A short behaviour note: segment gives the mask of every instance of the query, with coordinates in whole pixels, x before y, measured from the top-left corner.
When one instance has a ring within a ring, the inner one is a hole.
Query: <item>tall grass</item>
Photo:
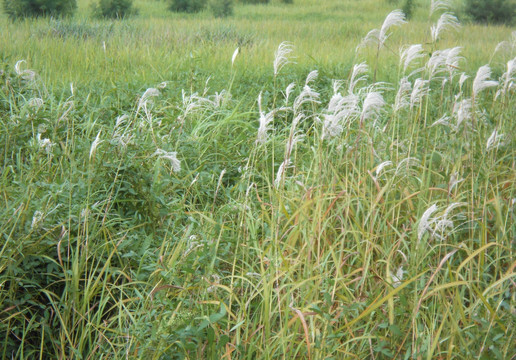
[[[478,53],[463,40],[478,28],[466,27],[432,37],[430,28],[442,14],[415,14],[426,21],[401,25],[379,46],[355,48],[371,28],[381,28],[385,14],[372,14],[370,26],[352,39],[327,41],[318,47],[326,55],[314,55],[309,36],[304,43],[278,19],[257,31],[267,7],[240,6],[230,27],[203,17],[179,19],[171,26],[156,20],[153,27],[138,19],[123,23],[39,20],[34,24],[5,24],[7,57],[0,66],[0,140],[2,145],[0,252],[0,340],[3,358],[104,358],[201,359],[456,358],[505,359],[514,357],[514,333],[515,145],[515,44],[508,29],[497,28],[485,35],[508,41],[493,54]],[[306,1],[292,21],[317,9],[339,15],[357,2],[316,5]],[[157,39],[158,33],[165,39],[183,39],[186,48],[171,56]],[[252,46],[223,38],[252,28]],[[205,29],[232,29],[227,32],[193,32],[180,26],[195,20]],[[248,9],[256,11],[253,25],[242,25]],[[131,43],[147,38],[146,46],[130,50]],[[64,66],[62,74],[48,61],[45,56]],[[331,30],[324,25],[314,40]],[[302,23],[298,31],[313,27]],[[59,49],[61,58],[51,57]]]

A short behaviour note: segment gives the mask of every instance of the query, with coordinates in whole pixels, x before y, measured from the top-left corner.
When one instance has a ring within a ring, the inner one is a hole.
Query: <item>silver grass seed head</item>
[[[291,43],[287,42],[282,42],[278,47],[278,48],[275,53],[275,58],[273,64],[274,72],[274,76],[277,76],[280,70],[286,65],[291,62],[288,57],[291,53],[293,50],[293,46]]]
[[[435,44],[442,32],[448,30],[454,30],[459,28],[460,24],[455,16],[449,13],[443,13],[438,20],[436,24],[431,27],[431,34],[432,40]]]
[[[237,47],[232,56],[231,63],[232,67],[233,66],[236,59],[239,53],[239,47]]]
[[[410,100],[410,109],[413,109],[413,107],[421,102],[422,98],[428,94],[430,89],[429,88],[429,81],[427,80],[419,79],[419,78],[415,80],[413,88],[411,93]]]
[[[165,159],[169,161],[170,161],[173,172],[177,173],[180,172],[181,168],[180,160],[178,160],[177,156],[177,152],[169,152],[161,149],[157,149],[153,156],[157,156],[161,159]]]
[[[392,27],[400,26],[406,22],[405,15],[402,10],[397,9],[388,14],[380,30],[379,37],[380,42],[382,47],[389,35],[388,32]]]
[[[423,214],[419,222],[417,234],[418,235],[418,239],[420,242],[425,232],[429,229],[430,229],[430,225],[435,221],[431,219],[432,214],[437,210],[437,206],[438,205],[434,204],[428,208]]]
[[[439,11],[445,11],[450,9],[451,8],[451,4],[450,0],[433,0],[431,1],[430,12],[430,16]]]
[[[424,50],[421,44],[415,44],[402,49],[400,53],[400,65],[403,65],[403,70],[405,73],[411,64],[411,63],[425,56],[424,51]]]
[[[492,80],[488,80],[491,76],[491,70],[489,65],[484,65],[479,68],[477,72],[476,76],[473,82],[473,95],[475,99],[480,92],[487,88],[497,86],[499,82]]]
[[[395,273],[390,272],[390,276],[392,285],[395,289],[396,288],[402,284],[403,278],[404,273],[403,266],[400,266]]]
[[[319,74],[318,70],[313,70],[308,74],[305,82],[305,86],[307,86],[317,78]]]
[[[504,136],[503,134],[499,134],[497,129],[495,129],[491,134],[487,141],[486,146],[486,151],[491,151],[489,150],[497,149],[500,145],[500,143]]]
[[[367,64],[365,63],[362,63],[358,64],[354,64],[353,68],[348,86],[348,93],[353,95],[355,88],[359,82],[365,81],[367,80],[367,76],[366,75],[369,69]]]
[[[371,118],[374,116],[378,116],[382,108],[386,103],[382,96],[379,92],[369,92],[366,97],[363,103],[362,111],[361,116],[361,121],[363,121]]]
[[[409,106],[410,104],[409,99],[408,101],[409,95],[412,91],[412,86],[411,84],[405,76],[404,78],[400,79],[398,90],[396,95],[395,100],[393,107],[394,112],[397,112],[404,108]]]

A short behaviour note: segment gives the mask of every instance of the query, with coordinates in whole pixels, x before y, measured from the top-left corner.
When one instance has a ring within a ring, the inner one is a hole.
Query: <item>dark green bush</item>
[[[488,23],[509,24],[513,23],[514,19],[516,16],[516,0],[466,0],[466,13],[470,15],[474,21],[482,23]]]
[[[211,0],[210,3],[210,7],[212,12],[215,17],[221,18],[231,16],[233,13],[233,9],[234,1],[232,0]]]
[[[403,4],[402,10],[404,13],[407,19],[411,19],[413,14],[414,8],[415,7],[414,0],[405,0]]]
[[[11,19],[27,17],[50,16],[64,16],[71,15],[76,10],[77,6],[76,0],[3,0],[4,11]]]
[[[239,0],[243,3],[248,4],[266,4],[270,2],[270,0]]]
[[[100,0],[98,4],[93,6],[93,12],[97,17],[114,18],[120,19],[131,15],[137,13],[133,6],[133,0]]]
[[[183,12],[192,13],[199,12],[205,8],[207,0],[170,0],[170,4],[169,8],[171,11],[178,12]]]

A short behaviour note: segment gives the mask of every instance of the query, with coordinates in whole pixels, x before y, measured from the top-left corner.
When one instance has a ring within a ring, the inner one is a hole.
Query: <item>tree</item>
[[[71,15],[76,10],[77,6],[76,0],[3,0],[3,3],[5,12],[11,19],[27,17],[50,16],[62,16]]]
[[[511,24],[516,16],[516,2],[513,0],[466,0],[466,12],[472,17],[474,21],[482,23],[488,23]]]

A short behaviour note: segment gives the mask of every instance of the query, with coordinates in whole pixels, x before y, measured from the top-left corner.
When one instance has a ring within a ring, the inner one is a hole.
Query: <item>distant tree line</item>
[[[3,0],[3,5],[5,13],[12,19],[45,16],[70,16],[77,8],[77,0]],[[235,0],[166,0],[169,4],[169,10],[176,12],[181,12],[192,13],[199,12],[209,7],[215,17],[226,17],[233,14],[233,8]],[[92,6],[92,12],[96,17],[115,18],[123,18],[138,13],[133,5],[133,0],[97,0]],[[237,0],[246,4],[267,4],[271,0]],[[293,3],[294,0],[279,0],[287,4]]]

